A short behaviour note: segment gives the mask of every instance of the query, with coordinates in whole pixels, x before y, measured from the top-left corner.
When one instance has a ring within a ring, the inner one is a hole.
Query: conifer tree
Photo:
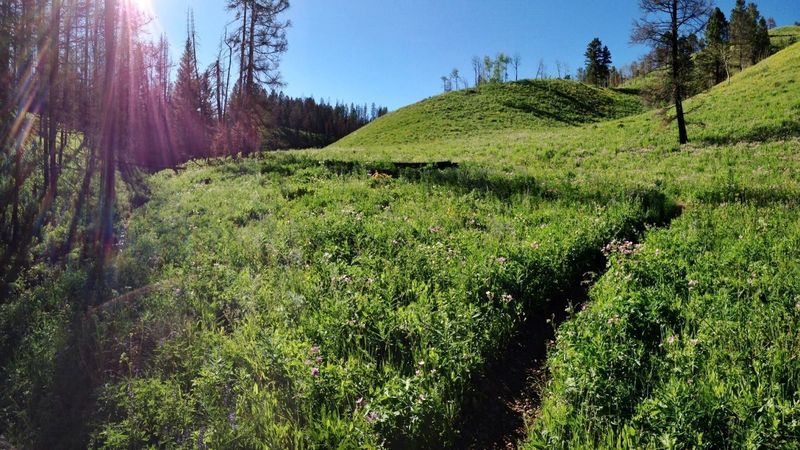
[[[172,98],[175,122],[178,130],[177,137],[180,159],[186,159],[196,156],[206,156],[210,149],[210,130],[211,124],[210,87],[207,73],[200,75],[197,68],[197,64],[192,36],[194,30],[190,29],[179,65]]]
[[[750,18],[745,0],[736,0],[736,4],[731,13],[730,26],[730,40],[735,49],[735,57],[740,70],[745,68],[752,52],[751,46],[755,32],[755,22]]]
[[[701,54],[699,59],[704,71],[711,76],[714,84],[718,84],[729,76],[730,42],[730,35],[729,24],[725,15],[720,8],[715,8],[709,19],[705,34],[705,40],[706,48]]]
[[[585,75],[587,83],[599,86],[607,86],[610,74],[610,66],[612,62],[611,54],[607,46],[604,46],[599,38],[595,38],[589,44],[585,53],[586,62]]]

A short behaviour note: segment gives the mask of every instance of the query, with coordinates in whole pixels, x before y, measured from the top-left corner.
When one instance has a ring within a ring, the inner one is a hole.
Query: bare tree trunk
[[[107,255],[110,251],[113,243],[113,221],[115,194],[116,172],[116,137],[119,111],[117,111],[115,99],[118,89],[115,80],[117,58],[116,57],[117,48],[116,43],[117,9],[116,0],[105,0],[104,27],[106,52],[103,85],[104,94],[101,121],[101,192],[100,219],[97,224],[96,237],[96,267],[95,280],[101,289],[103,285],[103,272]]]
[[[688,143],[688,136],[682,102],[682,81],[680,78],[679,55],[678,18],[678,0],[672,0],[672,33],[671,37],[672,55],[672,69],[673,93],[679,132],[679,140],[680,144],[684,144]]]
[[[240,62],[239,85],[239,89],[244,89],[244,84],[246,69],[245,49],[247,44],[247,34],[248,12],[248,2],[244,1],[243,6],[242,33],[240,45]]]
[[[253,93],[255,64],[255,28],[257,20],[257,12],[255,1],[251,7],[250,28],[249,32],[248,53],[247,78],[246,82],[247,88],[247,94]]]
[[[57,91],[59,68],[59,48],[61,13],[61,0],[53,0],[51,13],[50,34],[48,46],[50,54],[49,75],[46,88],[48,92],[47,109],[47,123],[46,152],[48,159],[44,169],[48,171],[46,186],[46,196],[54,198],[56,195],[58,175],[56,141],[59,123],[57,102]]]

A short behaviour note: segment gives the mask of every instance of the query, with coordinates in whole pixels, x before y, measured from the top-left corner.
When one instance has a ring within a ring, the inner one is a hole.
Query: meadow
[[[87,274],[70,266],[54,275],[37,265],[22,279],[49,281],[16,286],[15,299],[0,309],[4,329],[23,314],[35,318],[15,335],[4,337],[3,346],[15,349],[3,367],[2,416],[16,440],[62,434],[70,422],[51,420],[57,413],[81,418],[93,448],[436,448],[454,445],[462,413],[487,369],[530,321],[581,281],[597,281],[584,308],[570,308],[571,319],[558,329],[540,410],[530,418],[526,446],[533,448],[792,447],[799,437],[798,350],[800,216],[795,212],[800,192],[800,45],[794,45],[686,103],[691,144],[678,148],[669,110],[647,111],[631,92],[596,89],[565,81],[529,81],[446,94],[389,114],[329,148],[188,163],[180,172],[165,171],[148,178],[148,202],[134,209],[124,195],[120,207],[119,252],[111,265],[115,295],[83,316],[69,308],[85,293]],[[78,368],[61,355],[79,356],[89,393],[76,405],[53,404],[61,378]],[[81,326],[90,342],[70,342],[68,327]],[[451,167],[395,165],[446,161]]]

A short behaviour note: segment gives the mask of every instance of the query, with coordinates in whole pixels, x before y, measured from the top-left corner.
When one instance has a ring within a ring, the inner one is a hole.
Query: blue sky
[[[636,0],[604,1],[586,0],[294,0],[287,16],[294,24],[288,33],[289,49],[283,60],[281,69],[288,94],[359,103],[375,103],[395,109],[441,92],[440,77],[458,67],[464,75],[471,73],[471,57],[501,52],[521,54],[520,78],[534,77],[540,60],[544,60],[550,74],[556,74],[556,60],[567,63],[572,73],[583,64],[583,53],[591,38],[598,37],[610,48],[616,66],[633,61],[644,52],[644,48],[628,45],[632,21],[639,16]],[[194,8],[200,47],[197,52],[202,64],[208,64],[214,59],[225,25],[231,19],[226,14],[223,0],[150,0],[159,25],[168,35],[176,62],[186,35],[185,15],[188,7]],[[779,25],[788,25],[800,19],[800,0],[761,0],[756,2],[764,16],[775,18]],[[735,0],[717,1],[717,5],[728,15]]]

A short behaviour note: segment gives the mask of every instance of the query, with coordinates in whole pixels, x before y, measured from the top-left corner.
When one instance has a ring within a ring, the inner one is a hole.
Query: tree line
[[[265,108],[268,120],[272,125],[269,130],[265,145],[268,149],[283,149],[321,147],[331,144],[376,119],[388,113],[388,108],[371,104],[358,105],[339,102],[332,103],[322,100],[318,101],[311,97],[303,98],[292,98],[280,92],[272,91],[267,99]]]
[[[483,57],[475,56],[471,59],[472,79],[471,85],[468,78],[462,76],[460,70],[456,67],[448,74],[440,77],[442,88],[444,92],[480,86],[484,84],[516,81],[520,80],[520,68],[522,64],[522,57],[518,52],[512,56],[502,52],[493,57],[488,55]],[[556,60],[557,78],[562,79],[572,79],[568,63]],[[551,77],[544,60],[540,59],[537,68],[535,79],[546,79]]]
[[[697,10],[696,25],[680,36],[676,47],[683,66],[681,70],[687,94],[693,95],[727,79],[736,71],[740,71],[770,56],[775,50],[771,45],[769,30],[776,27],[775,19],[762,16],[756,4],[738,0],[728,19],[720,8],[713,8],[707,3]],[[610,53],[598,37],[588,44],[585,56],[585,67],[578,70],[578,79],[589,84],[607,87],[616,87],[633,78],[642,77],[669,66],[671,62],[671,30],[661,29],[652,29],[652,23],[638,28],[631,41],[650,43],[653,49],[637,61],[618,68],[611,64]],[[645,10],[672,9],[672,1],[661,1],[647,6]],[[653,98],[662,100],[669,97],[669,93],[653,92]],[[681,22],[680,31],[687,29],[686,24]],[[689,10],[679,4],[679,10]]]
[[[290,139],[296,145],[325,145],[386,112],[386,108],[332,104],[307,99],[293,99],[274,92],[281,88],[280,58],[287,48],[286,30],[291,24],[283,18],[289,6],[288,0],[227,0],[225,6],[235,18],[221,35],[216,59],[206,67],[200,67],[197,56],[198,43],[192,15],[187,16],[187,35],[174,79],[169,42],[163,35],[151,40],[146,30],[150,19],[137,9],[133,0],[0,0],[0,299],[33,256],[30,250],[43,239],[43,231],[56,226],[65,229],[56,242],[48,241],[46,252],[53,263],[65,263],[72,250],[80,247],[82,259],[93,264],[94,279],[100,284],[91,292],[102,292],[102,270],[116,242],[117,183],[126,183],[133,192],[142,193],[141,172],[173,168],[189,159],[238,154],[285,146],[287,138],[276,140],[275,135],[305,137]]]

